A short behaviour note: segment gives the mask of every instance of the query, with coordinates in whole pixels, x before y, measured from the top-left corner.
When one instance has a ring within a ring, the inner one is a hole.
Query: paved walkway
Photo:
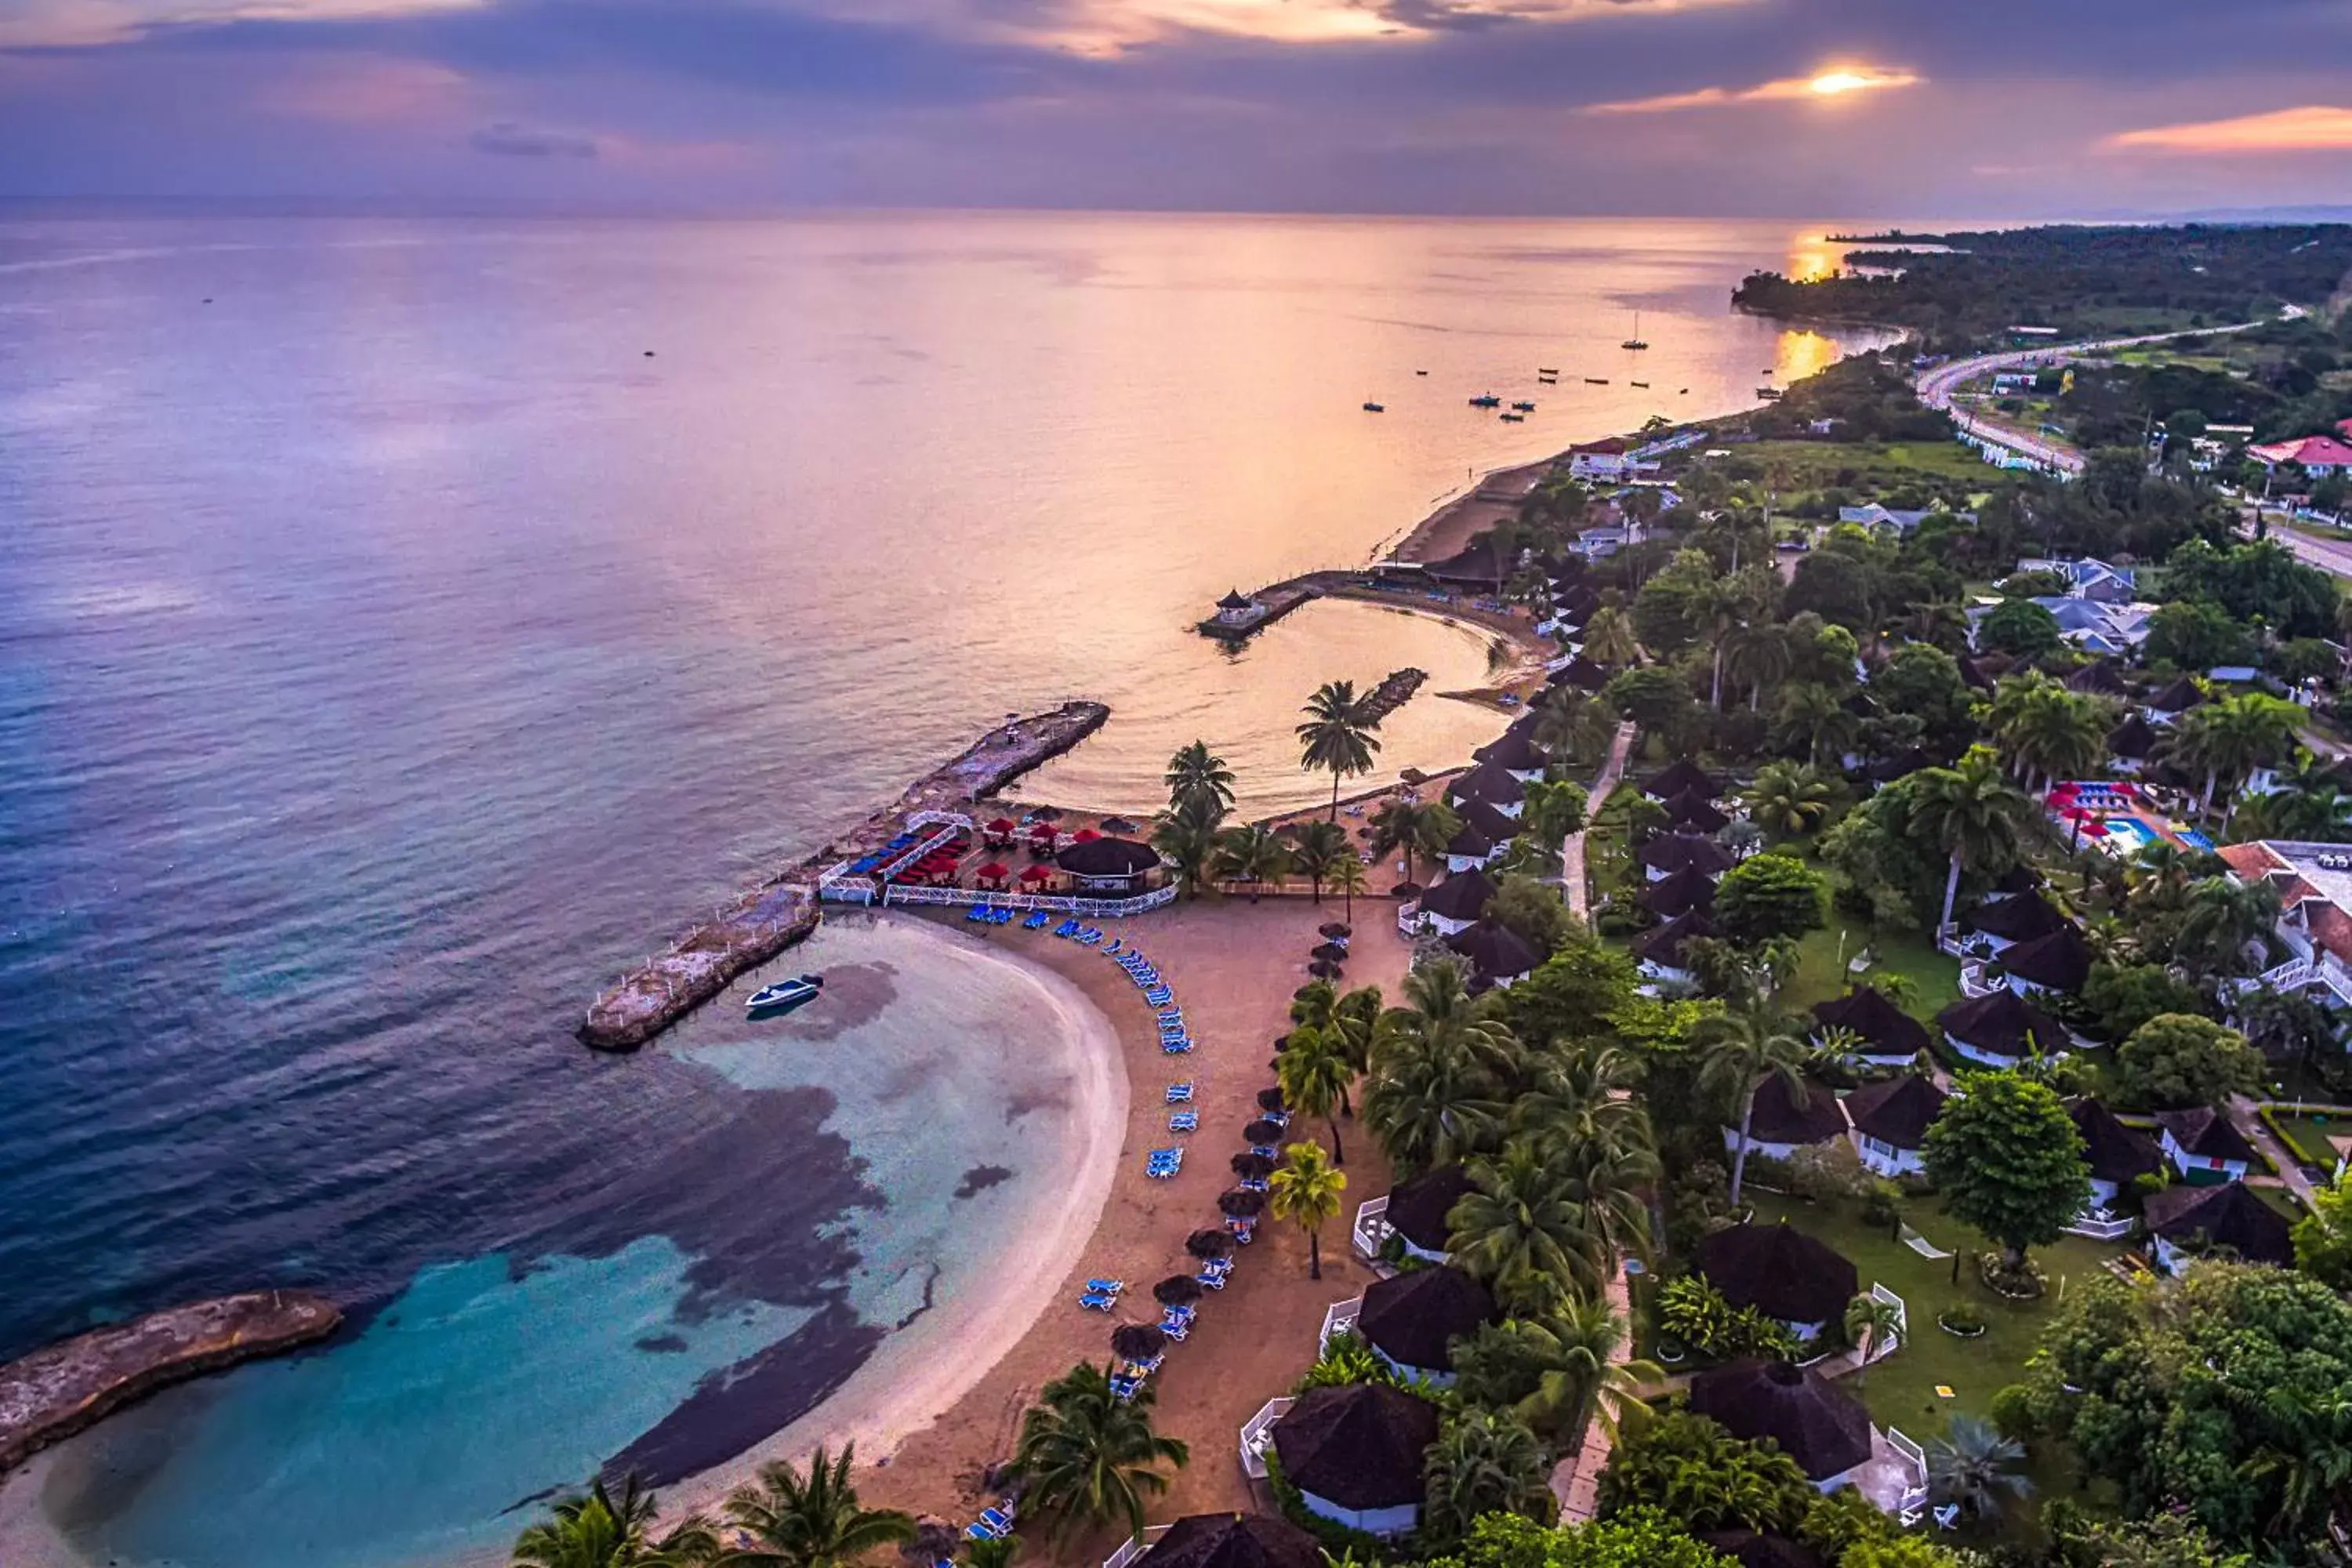
[[[1597,1514],[1597,1482],[1609,1461],[1612,1444],[1597,1414],[1588,1426],[1582,1444],[1576,1454],[1559,1462],[1549,1483],[1559,1508],[1561,1525],[1589,1523]],[[1630,1357],[1633,1330],[1627,1283],[1621,1265],[1609,1280],[1605,1296],[1611,1309],[1623,1320],[1626,1333],[1611,1353],[1610,1362],[1621,1364]]]
[[[1587,796],[1586,819],[1589,825],[1622,779],[1636,731],[1634,723],[1622,722],[1612,740],[1610,752]],[[1566,900],[1571,911],[1582,920],[1588,916],[1587,879],[1585,870],[1585,832],[1581,830],[1564,838],[1561,853],[1561,872]]]
[[[2315,1207],[2315,1188],[2304,1173],[2301,1164],[2260,1119],[2255,1102],[2245,1095],[2235,1095],[2229,1100],[2227,1108],[2231,1121],[2251,1144],[2266,1156],[2277,1170],[2281,1183],[2308,1209]]]

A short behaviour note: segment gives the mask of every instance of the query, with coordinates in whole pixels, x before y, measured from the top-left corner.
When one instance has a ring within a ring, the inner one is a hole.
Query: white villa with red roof
[[[2352,470],[2352,446],[2332,435],[2317,435],[2250,447],[2247,454],[2268,469],[2288,462],[2296,464],[2316,478]]]
[[[2279,891],[2281,909],[2273,934],[2295,955],[2247,984],[2266,989],[2306,991],[2331,1006],[2352,1008],[2352,845],[2293,841],[2258,841],[2225,846],[2217,852],[2242,883],[2267,879]]]

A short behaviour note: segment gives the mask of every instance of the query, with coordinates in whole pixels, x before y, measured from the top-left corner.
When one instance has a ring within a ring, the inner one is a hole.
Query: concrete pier
[[[0,1368],[0,1473],[18,1464],[38,1450],[82,1430],[112,1411],[170,1384],[323,1339],[339,1327],[343,1314],[334,1303],[310,1291],[257,1291],[177,1307],[81,1334]]]

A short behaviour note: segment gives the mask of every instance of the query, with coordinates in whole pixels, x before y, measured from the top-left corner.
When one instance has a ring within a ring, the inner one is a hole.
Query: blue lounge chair
[[[1087,1283],[1087,1290],[1091,1293],[1106,1293],[1115,1295],[1126,1289],[1126,1284],[1123,1280],[1098,1278],[1089,1279]]]
[[[989,1529],[992,1533],[1000,1538],[1011,1533],[1014,1524],[1014,1515],[1011,1510],[999,1508],[991,1508],[982,1510],[978,1521]]]
[[[1044,910],[1034,911],[1024,922],[1024,929],[1033,930],[1043,929],[1051,923],[1051,915]]]
[[[1188,1133],[1198,1130],[1198,1112],[1186,1110],[1174,1113],[1168,1119],[1171,1131]]]
[[[1117,1297],[1108,1294],[1089,1293],[1080,1297],[1078,1303],[1083,1309],[1108,1313],[1116,1308]]]
[[[1110,1390],[1121,1404],[1131,1402],[1143,1386],[1144,1378],[1121,1374],[1113,1376],[1108,1380]]]
[[[1162,1045],[1163,1054],[1172,1056],[1191,1053],[1193,1048],[1193,1043],[1188,1039],[1177,1039],[1175,1040],[1163,1040]]]
[[[1189,1103],[1193,1098],[1193,1086],[1190,1081],[1170,1085],[1166,1091],[1166,1102],[1172,1105]]]
[[[1074,936],[1080,928],[1077,922],[1072,919],[1066,919],[1059,925],[1055,926],[1052,933],[1055,937],[1066,938]]]

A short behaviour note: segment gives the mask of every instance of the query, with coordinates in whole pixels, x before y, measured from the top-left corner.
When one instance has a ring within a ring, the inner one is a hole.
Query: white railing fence
[[[1162,1524],[1148,1527],[1141,1534],[1124,1542],[1104,1563],[1104,1568],[1125,1568],[1149,1552],[1170,1530],[1171,1525]]]
[[[1064,913],[1097,919],[1128,917],[1160,909],[1175,901],[1180,890],[1172,884],[1129,899],[1115,900],[1011,892],[993,892],[957,888],[888,886],[877,900],[871,882],[852,879],[822,886],[819,893],[826,901],[897,906],[975,906]]]
[[[1251,1480],[1264,1480],[1268,1474],[1264,1454],[1271,1440],[1273,1427],[1296,1402],[1291,1396],[1280,1396],[1269,1401],[1241,1427],[1239,1446],[1240,1463],[1245,1476]]]
[[[2086,1210],[2074,1217],[2064,1228],[2067,1233],[2102,1241],[2116,1241],[2129,1236],[2135,1227],[2135,1221],[2129,1217],[2110,1215],[2102,1210]]]
[[[1874,1300],[1891,1306],[1894,1310],[1896,1321],[1895,1333],[1874,1343],[1864,1363],[1873,1363],[1899,1349],[1909,1335],[1907,1305],[1904,1299],[1880,1282],[1874,1281],[1870,1293]]]
[[[1318,1356],[1327,1351],[1330,1341],[1336,1335],[1352,1331],[1362,1310],[1363,1299],[1360,1297],[1335,1303],[1327,1311],[1318,1340]]]
[[[1360,1205],[1357,1211],[1352,1228],[1352,1244],[1355,1251],[1368,1261],[1376,1259],[1391,1231],[1384,1217],[1390,1196],[1384,1194]]]
[[[1896,1428],[1888,1426],[1883,1429],[1888,1444],[1902,1456],[1914,1479],[1907,1484],[1900,1504],[1901,1510],[1906,1512],[1925,1505],[1929,1496],[1927,1457],[1921,1446]]]

